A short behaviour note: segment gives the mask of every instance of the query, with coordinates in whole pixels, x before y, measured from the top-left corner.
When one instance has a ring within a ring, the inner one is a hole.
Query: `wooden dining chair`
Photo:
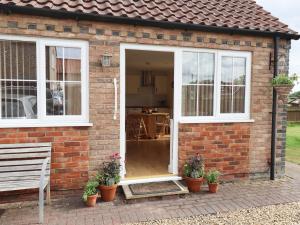
[[[147,130],[145,124],[145,123],[142,117],[137,115],[127,115],[126,122],[126,136],[127,140],[138,140],[142,138],[144,138],[148,136]]]
[[[170,120],[170,116],[168,115],[160,115],[156,117],[157,136],[159,137],[164,136],[168,134],[169,134]]]

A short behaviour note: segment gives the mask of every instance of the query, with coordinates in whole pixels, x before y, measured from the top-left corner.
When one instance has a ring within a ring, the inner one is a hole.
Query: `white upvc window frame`
[[[215,70],[214,85],[213,116],[184,116],[182,112],[182,88],[183,84],[182,79],[182,73],[183,71],[181,67],[181,74],[180,81],[177,87],[180,91],[180,116],[179,123],[211,123],[234,122],[254,122],[250,118],[250,111],[251,89],[251,74],[252,56],[252,52],[240,51],[218,50],[207,49],[191,48],[181,48],[181,60],[182,58],[183,52],[207,53],[211,53],[215,54]],[[245,113],[220,113],[221,99],[221,72],[222,60],[221,62],[223,56],[235,57],[239,57],[246,58],[246,68],[245,91]],[[182,60],[180,62],[182,65]]]
[[[72,126],[93,126],[89,121],[89,78],[88,73],[89,69],[88,65],[89,59],[89,46],[87,41],[62,39],[48,38],[40,38],[23,36],[9,35],[0,35],[0,40],[10,40],[15,41],[36,42],[36,61],[37,83],[37,119],[4,119],[0,118],[0,128],[11,127],[39,127]],[[46,115],[46,46],[47,46],[72,47],[81,49],[81,115],[60,115],[50,116]]]

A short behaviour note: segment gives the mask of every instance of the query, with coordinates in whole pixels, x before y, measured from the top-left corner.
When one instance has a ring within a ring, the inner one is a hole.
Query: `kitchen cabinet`
[[[129,94],[138,94],[138,93],[140,86],[140,76],[138,75],[129,75],[127,76],[126,77],[126,93]]]
[[[166,95],[168,92],[168,76],[164,75],[157,75],[159,76],[155,76],[155,94],[158,95]]]

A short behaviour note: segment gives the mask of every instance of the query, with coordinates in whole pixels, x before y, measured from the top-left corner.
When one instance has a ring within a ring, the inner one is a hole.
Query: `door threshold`
[[[132,184],[147,183],[156,182],[171,181],[175,181],[182,180],[182,177],[176,176],[177,175],[173,176],[163,176],[159,177],[145,178],[139,178],[141,179],[136,178],[132,179],[128,178],[127,179],[123,179],[120,181],[120,185],[127,185]]]

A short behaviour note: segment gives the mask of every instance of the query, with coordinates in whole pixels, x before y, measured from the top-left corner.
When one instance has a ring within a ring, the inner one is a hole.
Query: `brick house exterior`
[[[14,13],[0,13],[0,34],[83,40],[87,41],[89,45],[89,121],[92,125],[74,127],[66,126],[55,126],[15,128],[0,128],[0,143],[52,142],[51,185],[53,190],[72,189],[77,189],[82,187],[90,176],[94,174],[105,159],[114,152],[118,152],[120,147],[120,125],[119,120],[113,120],[114,96],[113,78],[120,79],[120,43],[127,43],[168,46],[245,51],[252,53],[251,96],[250,116],[253,122],[221,123],[179,124],[178,157],[180,171],[187,158],[198,152],[206,159],[206,168],[216,168],[220,170],[226,180],[258,178],[269,178],[270,166],[272,111],[272,89],[271,80],[273,76],[273,69],[270,65],[270,55],[274,54],[273,36],[263,36],[251,34],[233,34],[192,30],[187,33],[182,29],[171,29],[149,26],[111,23],[98,21],[65,19],[46,16],[30,15]],[[278,177],[284,175],[285,153],[286,107],[281,100],[278,105],[276,159],[276,173]],[[280,42],[280,72],[287,73],[289,60],[290,38],[282,38]],[[99,60],[100,56],[105,53],[112,54],[112,63],[110,67],[102,67]]]

